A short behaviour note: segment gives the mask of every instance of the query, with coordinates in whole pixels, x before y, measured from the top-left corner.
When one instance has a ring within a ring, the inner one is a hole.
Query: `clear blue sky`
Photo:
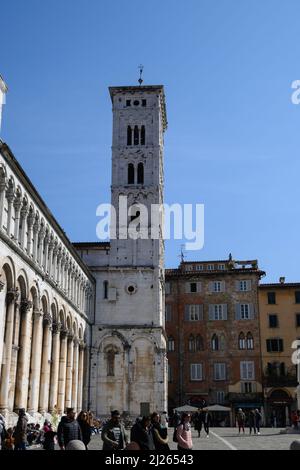
[[[258,259],[260,265],[268,274],[266,281],[275,281],[284,274],[287,281],[299,281],[300,252],[299,247],[300,217],[300,107],[291,103],[291,82],[300,78],[299,32],[300,4],[299,0],[253,0],[249,1],[229,0],[144,1],[140,0],[12,0],[1,3],[1,40],[0,71],[9,87],[3,120],[2,137],[9,146],[72,241],[96,241],[96,206],[101,202],[110,202],[111,146],[112,115],[107,86],[137,84],[137,66],[143,62],[145,84],[165,84],[169,126],[165,140],[165,200],[169,203],[205,203],[205,245],[202,251],[188,253],[187,259],[224,259],[231,251],[235,259]],[[177,266],[181,241],[166,243],[166,267]]]

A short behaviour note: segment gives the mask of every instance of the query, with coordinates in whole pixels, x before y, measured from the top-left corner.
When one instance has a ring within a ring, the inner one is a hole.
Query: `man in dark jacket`
[[[28,420],[26,416],[25,409],[23,409],[25,408],[19,409],[19,416],[17,424],[14,432],[15,444],[15,450],[26,450],[27,436],[27,424]]]
[[[57,433],[58,444],[59,444],[61,450],[65,450],[68,443],[73,440],[78,440],[82,441],[82,434],[81,429],[79,423],[75,419],[75,413],[73,408],[67,408],[67,415],[62,417],[60,422],[58,426]]]
[[[111,418],[104,426],[102,432],[101,437],[103,441],[103,450],[123,450],[128,442],[128,437],[124,426],[121,422],[121,417],[119,411],[115,410],[111,412]]]
[[[153,436],[151,421],[151,417],[145,415],[140,422],[135,423],[131,430],[131,442],[136,442],[139,446],[141,450],[155,450],[155,446]]]

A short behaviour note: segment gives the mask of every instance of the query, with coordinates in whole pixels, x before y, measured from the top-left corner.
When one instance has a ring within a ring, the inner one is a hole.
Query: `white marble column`
[[[58,390],[58,399],[57,406],[59,414],[63,414],[65,410],[65,402],[66,380],[67,354],[67,330],[61,330],[60,335],[60,348],[59,367]]]
[[[12,348],[13,336],[14,322],[15,302],[17,301],[19,294],[17,289],[12,289],[7,292],[6,300],[7,308],[6,306],[5,335],[5,344],[3,354],[3,362],[1,374],[0,389],[0,411],[8,411],[9,403],[9,394],[10,378],[11,362]]]
[[[6,185],[4,180],[3,179],[0,183],[0,228],[2,231],[3,227],[3,221],[4,209],[5,191]]]
[[[84,347],[85,347],[83,342],[80,342],[79,347],[79,357],[78,378],[78,394],[77,407],[79,411],[82,410],[83,392],[83,384],[84,364]]]
[[[67,407],[71,407],[72,405],[72,380],[73,358],[73,350],[74,352],[73,335],[69,333],[68,338],[67,364],[66,375],[66,387],[65,406]]]
[[[47,233],[44,240],[45,244],[44,254],[44,258],[42,262],[42,266],[44,270],[45,273],[47,273],[48,265],[48,261],[49,243],[49,237],[48,233]]]
[[[31,254],[32,248],[33,229],[34,219],[34,218],[30,213],[27,219],[28,230],[27,241],[27,252],[28,256],[32,256],[32,252]]]
[[[28,406],[28,410],[31,414],[38,411],[39,398],[40,378],[42,351],[43,327],[43,312],[40,310],[35,310],[33,315],[34,319],[33,330],[33,336],[31,352],[30,376],[29,389]]]
[[[42,362],[40,378],[40,383],[39,406],[39,412],[44,413],[48,411],[49,396],[50,376],[50,364],[52,340],[51,329],[51,314],[43,314],[43,335],[42,358]]]
[[[57,407],[58,403],[58,386],[59,376],[60,354],[60,328],[58,323],[54,323],[52,326],[52,351],[50,381],[50,386],[49,409],[50,412],[54,410],[54,407]]]
[[[78,391],[78,372],[79,352],[79,343],[78,338],[74,338],[73,362],[72,384],[72,401],[71,399],[72,406],[77,412]]]
[[[21,210],[21,218],[22,222],[21,227],[21,232],[19,235],[19,243],[22,249],[24,250],[25,248],[24,243],[25,245],[25,234],[27,229],[26,224],[27,226],[27,221],[28,209],[27,207],[23,207]]]
[[[32,319],[32,302],[28,300],[22,300],[21,305],[21,329],[20,346],[19,350],[17,371],[15,393],[15,408],[27,408],[28,391],[29,383],[30,351],[31,353]]]
[[[32,255],[34,262],[38,262],[38,246],[39,230],[40,228],[38,220],[35,220],[33,227],[33,251]]]
[[[10,238],[11,235],[12,217],[12,210],[14,198],[14,194],[12,189],[9,189],[7,192],[6,196],[8,201],[8,205],[7,222],[7,233]]]
[[[20,217],[21,205],[21,199],[18,197],[16,197],[14,203],[15,213],[15,217],[14,234],[14,238],[16,242],[18,242],[19,232]]]

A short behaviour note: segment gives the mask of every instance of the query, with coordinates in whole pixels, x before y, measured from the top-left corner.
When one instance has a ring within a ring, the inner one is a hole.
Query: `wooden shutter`
[[[235,281],[235,289],[236,291],[240,291],[240,281],[238,280],[239,281]]]
[[[213,320],[214,318],[214,305],[210,304],[209,307],[209,320]]]
[[[254,306],[251,302],[251,304],[249,304],[249,317],[250,319],[254,319],[255,314],[254,310]]]
[[[203,304],[200,304],[196,307],[198,307],[199,316],[199,320],[201,320],[202,322],[203,318]]]
[[[222,304],[222,314],[223,320],[227,320],[228,318],[227,308],[227,304]]]
[[[251,280],[248,280],[246,281],[247,285],[246,289],[247,287],[247,291],[251,291],[252,287],[252,281]]]
[[[225,292],[225,286],[226,288],[225,284],[225,281],[221,281],[221,292]]]
[[[210,293],[214,292],[214,282],[209,282],[209,291]]]
[[[185,284],[185,293],[190,293],[191,291],[190,284],[191,283],[187,282]]]
[[[241,313],[240,304],[235,304],[235,318],[236,320],[240,320],[241,318]]]
[[[189,305],[185,305],[185,309],[184,318],[185,321],[189,321],[190,319],[190,310],[189,306],[190,307]]]
[[[202,288],[202,283],[201,282],[197,282],[197,292],[201,292]]]

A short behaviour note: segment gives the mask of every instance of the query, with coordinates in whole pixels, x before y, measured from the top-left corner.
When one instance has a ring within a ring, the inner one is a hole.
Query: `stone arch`
[[[68,313],[66,321],[66,327],[68,331],[68,333],[71,333],[72,331],[72,318],[70,314],[71,313]]]
[[[41,299],[41,307],[44,315],[48,313],[48,309],[49,303],[48,296],[44,295],[46,294],[44,293]]]
[[[52,302],[51,307],[51,314],[52,320],[54,323],[58,323],[58,311],[57,306],[55,302]]]
[[[62,307],[59,311],[59,322],[62,330],[66,329],[66,324],[65,313]]]
[[[17,277],[17,282],[21,284],[22,290],[22,299],[26,298],[28,294],[29,290],[28,285],[29,287],[29,283],[27,273],[23,270],[25,269],[22,269],[18,272]]]
[[[15,266],[13,261],[9,256],[2,261],[2,267],[1,271],[5,273],[7,284],[9,289],[13,288],[15,286],[16,274]],[[2,280],[2,273],[1,273],[0,280]]]

